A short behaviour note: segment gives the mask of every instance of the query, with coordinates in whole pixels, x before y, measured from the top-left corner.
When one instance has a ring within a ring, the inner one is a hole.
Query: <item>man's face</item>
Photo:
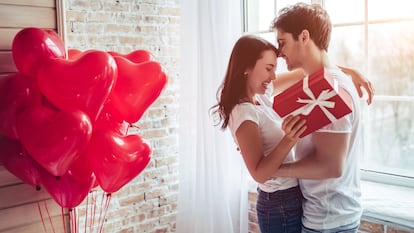
[[[294,39],[291,33],[287,33],[282,31],[283,30],[278,29],[277,32],[277,42],[279,47],[280,55],[280,56],[284,58],[286,62],[288,70],[291,70],[296,68],[300,68],[302,65],[300,61],[301,56],[300,55],[302,50],[301,47],[301,43],[297,40]]]

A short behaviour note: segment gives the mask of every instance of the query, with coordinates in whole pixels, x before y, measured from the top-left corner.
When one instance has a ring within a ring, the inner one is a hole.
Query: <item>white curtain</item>
[[[216,103],[216,92],[223,79],[232,47],[237,39],[241,36],[241,0],[182,0],[182,33],[181,37],[182,53],[180,83],[180,88],[178,92],[180,96],[179,127],[179,184],[177,226],[177,233],[242,233],[247,232],[248,225],[247,180],[249,176],[228,130],[223,132],[219,127],[215,127],[212,119],[209,114],[209,108]]]

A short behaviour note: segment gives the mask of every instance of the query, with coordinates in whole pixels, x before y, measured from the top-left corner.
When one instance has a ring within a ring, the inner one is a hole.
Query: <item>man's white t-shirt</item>
[[[361,133],[359,119],[360,110],[358,102],[359,100],[357,93],[351,79],[338,69],[327,69],[331,76],[338,81],[338,85],[343,88],[351,95],[353,103],[353,109],[352,113],[328,125],[316,132],[347,133],[351,134],[349,149],[342,176],[338,178],[316,180],[304,179],[300,179],[300,186],[305,199],[303,203],[304,214],[303,219],[303,223],[305,227],[313,229],[330,229],[350,224],[359,221],[362,211],[360,200],[361,193],[360,190],[360,182],[358,158],[360,154],[360,147]],[[296,155],[299,160],[304,157],[315,148],[311,141],[312,133],[300,139],[296,146]]]
[[[229,122],[229,128],[236,144],[239,145],[236,138],[235,133],[241,124],[245,121],[252,121],[258,125],[262,138],[264,152],[264,156],[267,156],[276,146],[283,137],[284,133],[281,129],[281,119],[272,108],[272,101],[270,93],[272,93],[273,89],[272,85],[270,85],[265,95],[256,95],[256,99],[260,105],[255,105],[251,103],[241,103],[235,106],[230,115]],[[296,178],[284,177],[274,178],[259,184],[259,188],[264,191],[269,193],[290,188],[298,185],[298,182]],[[291,151],[284,160],[284,162],[290,162],[294,161],[293,151]]]

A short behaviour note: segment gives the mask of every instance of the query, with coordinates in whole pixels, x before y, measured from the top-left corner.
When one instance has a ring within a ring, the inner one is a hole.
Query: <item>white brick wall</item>
[[[116,233],[137,232],[175,232],[175,222],[178,190],[177,149],[177,81],[179,74],[179,48],[180,34],[179,27],[180,9],[178,0],[93,0],[89,1],[79,0],[65,0],[66,13],[66,43],[68,48],[83,50],[94,49],[106,51],[114,51],[125,54],[140,49],[147,50],[152,53],[157,61],[164,66],[169,80],[166,88],[154,104],[149,108],[141,119],[135,124],[138,128],[131,129],[150,142],[153,152],[151,161],[147,168],[137,177],[112,196],[104,225],[104,232]],[[81,222],[85,220],[86,200],[78,209],[78,214]],[[84,226],[79,224],[80,232],[83,232]],[[93,194],[101,199],[102,193]],[[100,208],[100,203],[95,204]]]

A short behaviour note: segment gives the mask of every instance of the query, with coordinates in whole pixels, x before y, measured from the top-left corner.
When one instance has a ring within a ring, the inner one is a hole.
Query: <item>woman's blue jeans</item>
[[[302,210],[302,201],[303,197],[299,187],[298,186],[284,190],[281,190],[271,193],[264,192],[258,188],[258,196],[256,208],[257,212],[259,226],[262,233],[301,233],[301,223],[303,211]]]

